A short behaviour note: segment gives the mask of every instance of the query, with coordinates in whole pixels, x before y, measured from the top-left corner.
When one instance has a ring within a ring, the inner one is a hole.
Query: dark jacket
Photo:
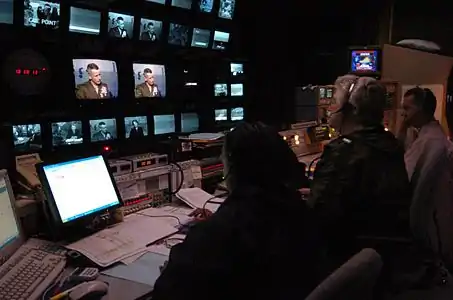
[[[250,190],[232,194],[212,217],[191,229],[184,242],[172,248],[167,266],[156,283],[153,292],[153,300],[170,299],[208,299],[227,300],[243,298],[250,299],[291,299],[295,297],[302,299],[314,288],[313,269],[316,262],[315,256],[319,253],[313,238],[316,226],[310,228],[305,205],[300,199],[300,193],[283,191]]]

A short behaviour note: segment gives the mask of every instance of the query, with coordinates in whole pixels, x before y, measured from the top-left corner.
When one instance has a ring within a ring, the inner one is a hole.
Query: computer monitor
[[[191,9],[192,4],[192,0],[172,0],[171,3],[172,6],[187,9]]]
[[[109,37],[114,38],[126,39],[130,39],[133,37],[134,21],[134,16],[120,13],[113,12],[109,12],[108,17],[108,33]]]
[[[95,215],[108,209],[113,209],[121,205],[121,201],[113,177],[103,156],[98,155],[90,157],[53,164],[45,164],[39,167],[38,171],[54,220],[59,223],[66,224],[79,220],[83,218]]]
[[[99,35],[100,31],[101,14],[99,11],[95,11],[76,7],[70,7],[70,16],[69,31],[72,32],[86,34],[95,35]]]
[[[157,135],[173,133],[175,132],[175,119],[174,115],[155,115],[154,118],[154,134]]]
[[[135,98],[162,98],[166,96],[166,74],[164,65],[152,64],[147,64],[133,63],[134,78],[135,82],[134,84],[135,88]]]
[[[12,130],[14,145],[16,151],[24,151],[39,150],[42,148],[42,144],[41,125],[39,124],[25,124],[23,125],[13,125]]]
[[[116,62],[108,60],[92,59],[73,59],[75,87],[76,98],[80,100],[103,100],[118,98],[118,84],[117,67]]]
[[[189,31],[189,27],[188,26],[172,23],[171,22],[170,27],[168,41],[169,44],[179,46],[186,46],[188,42]]]
[[[228,114],[227,109],[216,109],[215,112],[215,121],[227,121],[228,119]]]
[[[207,48],[208,48],[209,43],[210,39],[210,34],[211,34],[209,30],[197,28],[193,28],[193,33],[191,45],[192,47]]]
[[[214,85],[214,95],[217,97],[224,97],[228,96],[228,88],[227,84],[221,83],[219,83]]]
[[[220,5],[218,15],[219,18],[230,19],[232,19],[234,14],[235,6],[235,0],[220,0]]]
[[[199,129],[199,121],[198,114],[196,113],[182,113],[181,116],[181,132],[185,133],[189,133],[198,131]]]
[[[212,48],[218,50],[225,50],[228,42],[229,42],[230,34],[226,32],[219,31],[215,31],[214,33],[214,37],[213,44]]]
[[[213,8],[214,0],[198,0],[198,8],[200,12],[210,13],[211,12]]]
[[[28,27],[32,27],[48,29],[58,29],[60,20],[60,3],[53,2],[49,1],[35,0],[31,0],[27,1],[24,1],[24,26]]]
[[[9,24],[13,24],[14,14],[14,0],[3,0],[1,1],[0,2],[0,23]]]
[[[52,142],[53,146],[74,145],[83,143],[82,121],[71,121],[69,122],[56,122],[51,124],[52,128]]]
[[[162,28],[163,24],[162,21],[155,20],[142,18],[140,22],[140,37],[139,39],[143,41],[153,42],[157,42],[161,40],[162,36]]]
[[[230,66],[230,71],[232,76],[238,76],[243,74],[244,73],[243,68],[243,64],[241,63],[231,63]]]
[[[125,117],[124,119],[125,131],[125,135],[126,139],[139,139],[148,136],[148,120],[146,116],[137,116],[133,117]]]
[[[379,66],[379,51],[375,49],[362,49],[358,50],[350,50],[351,60],[351,73],[378,73],[379,71],[378,64]]]
[[[145,1],[157,3],[160,4],[165,4],[166,0],[147,0]]]
[[[90,130],[91,142],[102,142],[109,141],[117,139],[117,130],[116,119],[98,119],[96,120],[90,120],[89,122],[90,126]]]
[[[244,111],[243,107],[236,107],[231,109],[231,121],[240,121],[244,119]]]
[[[231,96],[243,96],[243,84],[241,83],[239,84],[231,84]]]

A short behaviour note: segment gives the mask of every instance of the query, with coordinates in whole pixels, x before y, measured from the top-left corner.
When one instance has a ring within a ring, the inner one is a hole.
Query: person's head
[[[100,122],[98,125],[99,130],[104,133],[108,132],[107,131],[107,127],[105,122]]]
[[[144,76],[144,79],[147,84],[152,85],[154,84],[154,76],[152,70],[150,68],[146,68],[146,70],[145,68],[143,72]]]
[[[224,166],[224,176],[228,189],[232,191],[239,187],[250,186],[255,186],[265,188],[272,186],[280,187],[285,186],[290,187],[295,189],[299,182],[303,180],[304,173],[294,153],[278,132],[272,128],[261,123],[250,124],[248,123],[242,123],[226,135],[223,147],[222,155],[222,159]]]
[[[17,127],[15,126],[12,127],[13,133],[15,136],[18,132]]]
[[[118,28],[123,29],[124,29],[125,25],[125,22],[123,17],[118,17],[116,21]]]
[[[136,128],[138,127],[139,123],[137,120],[133,120],[132,123],[133,127]]]
[[[368,77],[358,77],[354,75],[346,75],[338,78],[335,83],[334,99],[339,108],[335,112],[331,114],[330,125],[342,134],[347,134],[359,128],[378,126],[382,125],[386,101],[386,90],[379,82],[372,78]]]
[[[44,7],[44,12],[46,13],[50,13],[51,10],[51,6],[49,4],[45,4]]]
[[[100,85],[102,81],[102,79],[100,69],[98,65],[94,63],[91,63],[87,65],[87,69],[88,77],[90,81],[97,85]]]
[[[407,125],[419,128],[431,121],[434,120],[434,116],[436,109],[437,101],[435,96],[431,90],[426,88],[417,87],[409,90],[405,93],[403,99],[402,106],[404,113],[404,118]]]
[[[147,24],[147,28],[148,32],[153,33],[154,33],[154,26],[153,22],[150,22]]]
[[[76,124],[71,124],[71,129],[72,131],[76,131],[77,127]]]

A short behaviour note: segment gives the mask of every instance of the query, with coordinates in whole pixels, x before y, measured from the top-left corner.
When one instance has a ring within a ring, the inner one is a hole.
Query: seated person
[[[342,135],[327,144],[316,167],[309,197],[309,204],[320,214],[329,247],[338,259],[335,268],[360,250],[354,246],[357,236],[365,235],[375,237],[410,236],[408,216],[411,198],[408,179],[404,161],[404,149],[392,133],[386,131],[382,124],[386,100],[385,89],[373,78],[346,75],[337,79],[334,97],[339,106],[338,110],[331,115],[330,125]],[[375,245],[361,245],[361,247]]]
[[[251,299],[291,299],[295,295],[302,300],[315,286],[312,275],[318,252],[315,240],[315,227],[308,218],[308,210],[297,189],[300,185],[300,166],[296,156],[278,133],[265,125],[243,123],[226,136],[222,155],[224,163],[225,175],[230,195],[215,213],[192,227],[184,241],[172,248],[168,262],[154,286],[152,300],[171,299],[236,299],[245,295]]]

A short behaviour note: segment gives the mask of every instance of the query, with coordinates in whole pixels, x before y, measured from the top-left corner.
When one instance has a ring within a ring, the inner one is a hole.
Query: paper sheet
[[[179,199],[188,205],[193,208],[205,208],[214,212],[220,207],[220,203],[224,202],[224,199],[216,197],[206,192],[199,188],[189,188],[187,189],[181,189],[176,195]],[[204,204],[208,201],[216,203],[210,203]]]
[[[194,134],[190,134],[188,137],[189,140],[202,140],[211,141],[219,139],[224,137],[224,134],[222,133],[198,133]]]
[[[100,266],[105,267],[120,261],[124,258],[146,251],[146,245],[173,234],[179,230],[167,222],[162,220],[165,218],[155,218],[133,214],[125,218],[124,222],[118,224],[113,227],[103,230],[91,236],[87,237],[65,247],[79,252]]]

